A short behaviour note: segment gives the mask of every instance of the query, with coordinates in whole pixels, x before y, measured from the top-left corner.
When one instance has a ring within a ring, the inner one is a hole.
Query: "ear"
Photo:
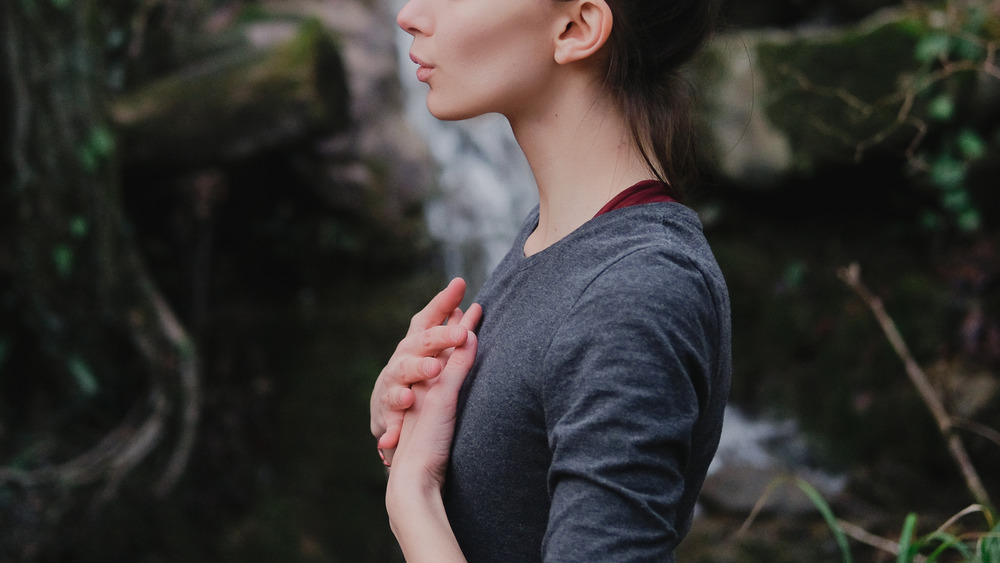
[[[555,59],[558,64],[565,64],[585,59],[591,56],[604,46],[611,33],[613,20],[610,8],[604,0],[565,0],[563,15],[559,22],[562,26],[556,39]]]

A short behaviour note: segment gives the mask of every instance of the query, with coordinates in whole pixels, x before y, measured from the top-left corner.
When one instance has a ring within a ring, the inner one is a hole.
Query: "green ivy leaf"
[[[948,34],[941,32],[932,32],[919,40],[915,46],[914,55],[917,60],[923,63],[930,63],[939,59],[947,57],[951,49],[952,38]]]
[[[947,94],[941,94],[930,101],[928,108],[928,113],[931,118],[941,121],[948,121],[954,116],[955,110],[955,106],[953,98]]]
[[[76,216],[70,221],[69,228],[71,235],[77,238],[82,238],[89,232],[89,224],[86,218],[82,216]]]
[[[970,232],[977,231],[981,226],[981,216],[978,210],[970,208],[963,211],[958,217],[958,225],[961,230],[965,232]]]
[[[114,138],[110,130],[102,126],[95,126],[91,132],[88,143],[95,155],[100,158],[105,158],[111,155],[115,147],[115,143]]]
[[[951,157],[946,156],[942,156],[931,165],[930,174],[931,181],[937,186],[945,190],[956,190],[961,188],[964,181],[966,172],[965,163]]]
[[[956,189],[947,192],[943,195],[942,200],[944,207],[954,212],[963,213],[970,209],[970,203],[968,195],[966,191],[960,189]]]
[[[987,20],[987,12],[982,6],[970,6],[966,12],[962,27],[962,31],[968,34],[978,36],[985,28]]]
[[[959,135],[957,139],[957,143],[960,151],[963,157],[969,160],[975,160],[984,156],[986,152],[986,144],[980,135],[971,129],[964,129]]]
[[[86,173],[93,173],[97,171],[101,163],[109,158],[113,153],[115,149],[115,142],[114,137],[109,129],[103,126],[94,126],[87,139],[80,147],[78,153],[80,163]]]
[[[72,272],[73,266],[73,252],[67,245],[59,244],[53,249],[52,254],[53,261],[56,269],[57,274],[61,277],[66,277]]]
[[[91,174],[95,173],[99,167],[99,160],[89,145],[83,145],[78,152],[79,162],[85,173]]]
[[[67,361],[67,368],[73,376],[82,393],[87,397],[91,397],[98,391],[99,385],[97,380],[93,373],[84,361],[77,356],[74,356]]]
[[[985,59],[987,54],[987,50],[976,42],[965,38],[961,38],[956,41],[954,49],[955,53],[960,59],[972,61],[979,61]]]

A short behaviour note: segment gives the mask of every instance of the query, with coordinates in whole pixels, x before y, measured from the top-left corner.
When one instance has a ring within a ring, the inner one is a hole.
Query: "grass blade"
[[[816,507],[823,517],[833,533],[841,551],[843,563],[853,563],[846,535],[837,523],[832,511],[828,504],[823,498],[821,494],[810,484],[801,478],[796,478],[796,485],[803,491]]]
[[[897,563],[910,563],[912,560],[912,556],[915,551],[915,547],[912,542],[914,530],[916,526],[917,517],[915,513],[909,513],[906,517],[900,539],[899,550],[897,557]]]
[[[972,560],[973,554],[967,545],[963,543],[961,539],[954,535],[946,532],[936,531],[925,538],[920,544],[926,545],[933,541],[940,541],[941,543],[927,558],[926,563],[934,563],[947,549],[952,549],[960,553],[964,561],[968,561]]]

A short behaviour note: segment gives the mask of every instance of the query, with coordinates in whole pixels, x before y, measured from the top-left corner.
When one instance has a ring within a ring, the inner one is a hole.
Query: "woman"
[[[391,526],[408,561],[672,561],[675,546],[689,529],[694,504],[718,440],[730,376],[728,295],[695,213],[675,201],[692,168],[692,134],[680,69],[702,45],[714,24],[714,0],[409,0],[398,15],[398,24],[414,37],[411,52],[419,80],[428,84],[427,108],[439,119],[462,119],[493,111],[504,114],[528,160],[539,190],[539,206],[528,218],[516,242],[467,311],[459,310],[466,286],[456,279],[413,318],[409,331],[379,377],[372,395],[372,429],[390,469],[386,499]]]

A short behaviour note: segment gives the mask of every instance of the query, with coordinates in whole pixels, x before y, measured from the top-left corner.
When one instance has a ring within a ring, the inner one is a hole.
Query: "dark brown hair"
[[[633,137],[652,173],[667,185],[676,199],[680,199],[683,187],[696,176],[695,144],[691,108],[691,88],[682,74],[683,68],[701,48],[715,29],[718,11],[718,0],[606,0],[612,12],[613,28],[607,44],[608,67],[605,85],[620,104]]]

